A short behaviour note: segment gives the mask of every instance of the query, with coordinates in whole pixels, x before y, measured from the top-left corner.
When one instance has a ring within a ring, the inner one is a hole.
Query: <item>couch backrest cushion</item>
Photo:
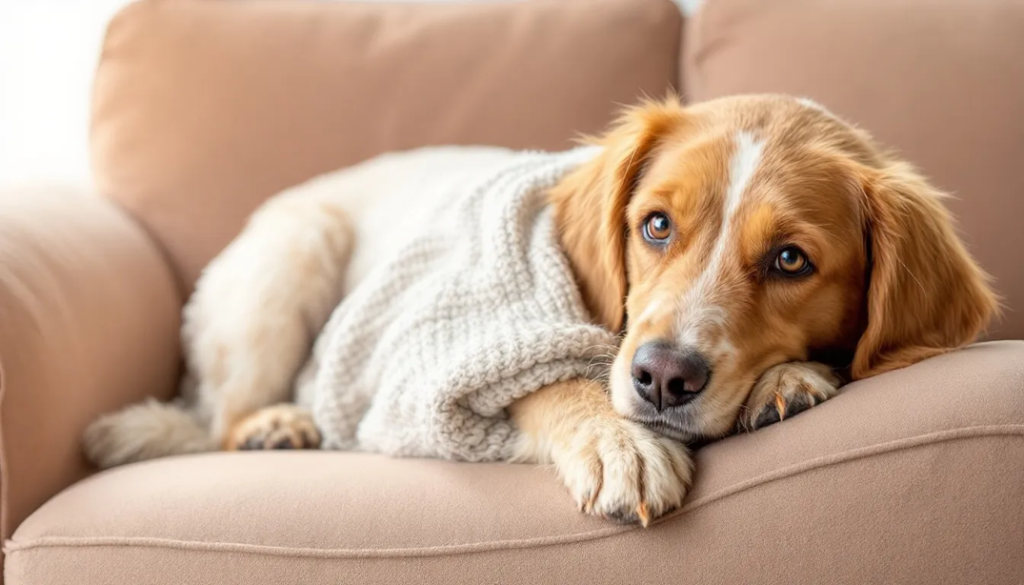
[[[1024,3],[1006,0],[923,3],[919,0],[874,0],[843,2],[829,0],[713,0],[685,25],[684,85],[688,99],[701,100],[742,92],[779,92],[808,96],[873,133],[881,142],[918,166],[935,184],[955,195],[950,204],[969,249],[994,278],[996,287],[1005,299],[1007,314],[990,332],[993,338],[1024,338],[1024,125]]]
[[[142,0],[122,10],[109,27],[95,83],[90,149],[98,188],[132,212],[156,238],[176,268],[182,289],[187,293],[202,267],[237,233],[250,211],[275,192],[311,177],[387,151],[432,144],[489,144],[520,148],[562,149],[578,134],[600,132],[620,105],[632,103],[643,93],[660,96],[676,84],[682,23],[678,7],[668,0],[555,0],[421,3],[366,3],[272,0],[241,2],[198,0]]]

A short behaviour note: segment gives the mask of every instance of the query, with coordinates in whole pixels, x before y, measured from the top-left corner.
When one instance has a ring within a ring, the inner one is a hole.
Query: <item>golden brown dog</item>
[[[621,335],[606,385],[579,379],[546,387],[512,405],[511,416],[522,432],[519,460],[553,463],[582,510],[643,523],[681,504],[692,474],[686,443],[724,436],[739,426],[750,430],[784,419],[834,396],[841,384],[902,367],[973,341],[986,325],[998,306],[984,275],[958,240],[940,195],[907,165],[883,153],[868,136],[812,102],[781,96],[737,96],[683,108],[677,101],[651,102],[629,110],[598,142],[601,153],[563,179],[550,193],[562,244],[594,321]],[[101,419],[86,433],[86,453],[102,466],[170,454],[224,448],[314,447],[320,439],[307,410],[289,403],[299,370],[331,309],[389,249],[389,235],[416,226],[415,201],[395,201],[397,177],[500,164],[510,153],[499,149],[430,149],[382,157],[276,196],[256,213],[240,237],[209,266],[186,310],[184,336],[189,368],[185,408],[147,403]]]

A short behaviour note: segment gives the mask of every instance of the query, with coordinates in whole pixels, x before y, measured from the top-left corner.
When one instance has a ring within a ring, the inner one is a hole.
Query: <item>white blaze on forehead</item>
[[[736,135],[736,147],[730,163],[730,181],[726,196],[725,209],[722,225],[722,236],[728,231],[731,221],[750,182],[760,163],[763,149],[763,142],[755,140],[749,132],[741,131]]]
[[[729,164],[729,183],[725,194],[721,225],[708,263],[694,285],[681,299],[678,327],[678,341],[681,346],[693,346],[699,343],[702,331],[709,327],[721,327],[727,318],[723,309],[710,302],[710,297],[721,270],[727,252],[726,248],[730,237],[730,230],[742,200],[761,162],[764,143],[745,131],[739,131],[735,138],[735,148]]]

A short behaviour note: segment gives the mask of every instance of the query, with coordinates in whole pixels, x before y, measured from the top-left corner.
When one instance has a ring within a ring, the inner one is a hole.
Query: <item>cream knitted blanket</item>
[[[446,184],[444,202],[391,260],[375,268],[336,309],[316,345],[314,360],[319,363],[313,387],[313,413],[324,438],[323,448],[374,451],[399,456],[432,457],[472,461],[509,459],[516,436],[505,410],[513,401],[546,385],[571,378],[602,374],[593,362],[616,341],[611,333],[590,323],[566,259],[558,243],[545,192],[567,172],[595,154],[591,146],[558,153],[520,153],[502,170],[478,184]]]

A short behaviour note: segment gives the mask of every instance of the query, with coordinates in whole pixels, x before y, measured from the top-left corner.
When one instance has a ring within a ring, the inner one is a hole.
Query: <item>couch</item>
[[[669,0],[540,0],[473,3],[357,3],[304,0],[142,0],[126,7],[110,24],[95,79],[90,140],[95,189],[30,186],[0,193],[0,523],[6,585],[239,583],[1008,583],[1024,583],[1024,233],[1019,224],[1024,212],[1024,4],[1014,0],[711,0],[688,18]],[[870,130],[956,197],[950,201],[965,240],[1003,295],[1005,315],[978,344],[849,386],[834,400],[759,432],[727,438],[698,450],[696,482],[683,507],[646,529],[613,524],[578,513],[550,469],[526,465],[472,464],[331,452],[222,453],[157,460],[96,473],[81,456],[80,433],[98,415],[146,397],[170,398],[180,373],[179,311],[202,267],[230,240],[256,205],[283,187],[385,151],[427,144],[498,144],[518,148],[564,149],[577,134],[599,132],[620,105],[675,90],[690,102],[738,92],[784,92],[809,97]]]

